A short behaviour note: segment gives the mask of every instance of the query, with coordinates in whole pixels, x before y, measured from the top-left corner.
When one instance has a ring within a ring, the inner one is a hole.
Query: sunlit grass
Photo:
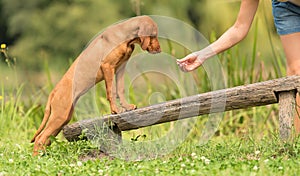
[[[100,147],[89,141],[67,142],[60,134],[48,149],[44,156],[31,157],[32,147],[29,141],[43,118],[44,101],[54,85],[50,67],[46,62],[43,71],[46,76],[45,87],[28,89],[34,92],[30,95],[24,89],[31,86],[25,81],[19,80],[14,66],[6,63],[1,65],[7,72],[5,77],[1,77],[0,100],[0,127],[1,131],[0,146],[0,175],[28,175],[32,174],[47,175],[80,175],[84,174],[91,175],[153,175],[153,172],[157,175],[209,175],[224,174],[239,175],[244,174],[288,175],[297,174],[299,147],[299,139],[295,139],[294,144],[285,144],[280,141],[277,134],[278,124],[277,116],[278,112],[278,105],[270,105],[226,112],[216,134],[207,144],[200,146],[199,140],[209,116],[196,117],[195,123],[186,139],[175,150],[169,151],[164,155],[158,154],[157,148],[144,153],[145,156],[151,152],[150,161],[123,161],[135,149],[140,150],[139,142],[144,142],[158,139],[167,134],[180,121],[162,124],[131,131],[123,132],[123,139],[127,141],[132,148],[125,149],[125,155],[122,159],[105,157],[101,159],[91,160],[87,157]],[[266,59],[261,56],[257,47],[257,35],[254,35],[254,41],[251,55],[245,55],[237,46],[217,56],[223,67],[227,87],[232,87],[280,77],[285,74],[285,67],[281,53],[274,47],[272,65],[264,63]],[[128,100],[141,107],[183,97],[174,82],[166,78],[153,82],[157,77],[164,78],[154,72],[143,75],[133,82],[128,91]],[[87,118],[98,117],[109,112],[109,105],[106,99],[104,83],[101,83],[81,99],[77,107],[72,122]],[[199,93],[211,91],[210,81],[204,69],[200,68],[196,72],[189,73],[195,82]],[[180,46],[169,42],[167,48],[173,56],[179,53],[187,54],[185,50],[179,52]],[[132,153],[132,158],[140,158],[139,153]],[[216,36],[212,32],[211,41],[215,40]],[[13,86],[7,86],[9,82],[14,82]],[[271,66],[274,72],[269,72]]]
[[[299,152],[299,139],[296,140],[294,144],[284,144],[276,137],[265,138],[258,140],[251,136],[240,138],[229,136],[228,137],[216,138],[212,140],[204,146],[198,146],[197,143],[186,143],[167,155],[153,160],[131,161],[125,161],[121,159],[105,157],[99,159],[87,160],[90,158],[81,156],[95,149],[88,141],[82,141],[70,143],[57,141],[53,145],[44,156],[32,157],[29,151],[30,146],[27,144],[20,144],[12,141],[0,146],[0,171],[1,175],[88,175],[154,175],[193,175],[253,175],[298,175],[299,171],[298,167],[299,161],[298,156]]]

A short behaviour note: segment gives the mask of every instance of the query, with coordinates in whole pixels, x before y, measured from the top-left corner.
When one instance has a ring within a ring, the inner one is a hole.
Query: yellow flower
[[[6,48],[6,44],[1,44],[1,49],[5,49]]]
[[[0,96],[0,100],[4,99],[3,98],[3,96]]]

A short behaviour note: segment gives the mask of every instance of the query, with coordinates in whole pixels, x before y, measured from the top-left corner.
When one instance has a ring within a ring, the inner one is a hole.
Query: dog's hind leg
[[[38,154],[40,150],[41,151],[44,151],[46,146],[51,145],[50,136],[54,136],[55,137],[60,132],[64,125],[65,125],[70,121],[73,111],[73,107],[74,106],[70,105],[67,112],[65,113],[58,113],[63,111],[52,111],[48,121],[44,129],[36,138],[34,143],[34,147],[33,154],[34,156]]]
[[[44,115],[42,122],[38,129],[34,135],[34,136],[31,141],[32,142],[34,142],[36,138],[41,132],[45,126],[50,116],[51,110],[51,102],[53,97],[55,93],[55,91],[52,91],[50,94],[45,108]]]

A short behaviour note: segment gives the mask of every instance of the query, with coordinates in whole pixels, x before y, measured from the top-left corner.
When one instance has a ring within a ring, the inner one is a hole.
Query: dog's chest
[[[121,53],[118,53],[115,57],[115,63],[112,65],[114,65],[116,69],[120,67],[122,65],[128,61],[131,56],[132,53],[134,49],[134,45],[131,45],[129,46],[124,47],[123,45],[122,49],[118,50]]]

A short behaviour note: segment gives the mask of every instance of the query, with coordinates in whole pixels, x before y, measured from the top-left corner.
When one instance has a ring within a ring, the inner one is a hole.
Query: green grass
[[[267,138],[256,140],[251,137],[247,137],[237,138],[233,136],[215,138],[203,146],[198,146],[197,143],[189,142],[184,143],[174,151],[164,156],[152,160],[132,161],[128,161],[117,158],[112,159],[108,157],[104,157],[100,159],[87,160],[82,157],[95,149],[91,143],[84,141],[70,143],[63,141],[54,142],[45,155],[36,157],[31,156],[31,146],[27,143],[16,143],[12,140],[1,140],[0,155],[0,174],[3,175],[154,175],[234,175],[298,175],[300,172],[298,168],[300,160],[298,157],[300,150],[300,140],[298,139],[292,144],[283,144],[277,137]]]
[[[174,149],[166,152],[163,143],[155,145],[151,148],[139,144],[159,139],[166,134],[180,122],[173,122],[135,130],[123,132],[123,138],[126,143],[115,158],[105,156],[93,158],[91,154],[98,155],[99,146],[94,142],[88,141],[68,142],[60,135],[55,139],[44,155],[32,158],[32,151],[33,145],[29,143],[30,140],[41,121],[45,104],[43,103],[53,86],[50,70],[47,63],[45,63],[44,71],[48,81],[43,88],[37,88],[26,82],[23,77],[17,74],[14,66],[8,67],[2,64],[0,69],[10,76],[1,80],[0,95],[0,176],[5,175],[154,175],[284,175],[300,175],[299,165],[300,137],[289,143],[284,143],[278,139],[278,105],[272,105],[241,110],[225,112],[221,123],[215,135],[208,143],[200,146],[199,139],[208,116],[202,116],[195,119],[193,127],[184,141]],[[219,59],[222,65],[227,87],[232,87],[284,76],[284,63],[280,53],[273,48],[274,59],[271,66],[267,66],[257,53],[259,52],[255,42],[254,42],[251,56],[246,56],[241,53],[238,46],[219,55]],[[149,78],[156,75],[152,73],[141,75],[142,86],[130,87],[128,96],[131,102],[135,103],[140,107],[153,103],[180,98],[180,93],[174,82],[167,79],[158,85],[152,83]],[[109,105],[105,97],[105,91],[104,82],[95,87],[95,94],[88,95],[82,98],[81,103],[76,108],[76,112],[72,122],[85,118],[98,116],[109,112]],[[196,71],[189,74],[196,82],[198,92],[206,92],[211,90],[210,81],[204,69],[200,68]],[[180,50],[169,41],[168,46],[171,51]],[[150,99],[153,92],[158,92],[165,97],[158,96]],[[28,95],[28,91],[35,92]],[[33,88],[25,91],[27,87]],[[212,34],[211,38],[217,38]]]

